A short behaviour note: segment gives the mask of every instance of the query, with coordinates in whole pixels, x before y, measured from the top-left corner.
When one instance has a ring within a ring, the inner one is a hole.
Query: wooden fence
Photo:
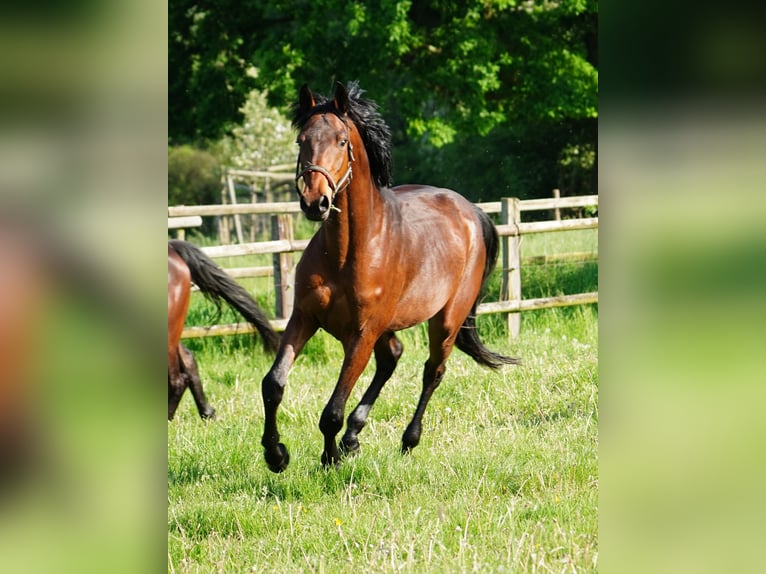
[[[524,200],[505,198],[500,201],[476,204],[486,212],[500,215],[496,227],[501,240],[502,279],[500,301],[479,304],[477,314],[505,313],[511,337],[517,337],[520,329],[520,313],[524,311],[565,306],[598,303],[598,292],[593,292],[523,300],[521,289],[521,263],[534,263],[576,259],[580,260],[597,259],[597,254],[583,253],[541,256],[521,259],[521,236],[526,234],[598,228],[598,217],[529,222],[521,222],[521,212],[550,210],[560,218],[560,209],[598,206],[598,195]],[[292,216],[300,211],[299,202],[267,202],[261,203],[196,206],[174,206],[168,208],[168,227],[173,229],[200,226],[202,217],[220,217],[244,215],[270,215],[272,240],[201,248],[211,258],[264,254],[273,254],[273,264],[269,266],[232,268],[225,270],[233,277],[274,276],[277,318],[271,322],[276,330],[283,330],[292,310],[292,288],[294,281],[295,253],[304,250],[310,240],[295,240],[292,233]],[[253,332],[253,327],[246,323],[199,327],[185,327],[183,338],[237,334]]]

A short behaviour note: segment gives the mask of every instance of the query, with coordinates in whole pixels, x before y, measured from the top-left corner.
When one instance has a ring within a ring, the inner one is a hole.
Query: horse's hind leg
[[[376,370],[372,382],[364,394],[358,406],[352,411],[347,420],[347,429],[341,440],[340,449],[343,454],[355,454],[359,449],[357,435],[365,425],[369,412],[379,395],[382,388],[392,375],[403,351],[403,345],[393,332],[386,332],[377,341],[374,348],[376,363]]]
[[[433,319],[429,323],[429,339],[430,355],[424,366],[422,392],[413,417],[402,437],[402,452],[407,453],[419,444],[421,433],[422,418],[432,394],[439,385],[446,370],[446,361],[450,354],[456,337],[457,331],[446,330],[441,323]]]
[[[179,344],[179,354],[186,379],[186,382],[190,389],[196,405],[199,414],[202,419],[210,419],[215,417],[215,411],[206,400],[199,375],[196,361],[191,351],[182,344]]]
[[[183,373],[181,372],[180,357],[174,353],[171,360],[169,358],[168,367],[168,421],[172,420],[182,396],[186,388],[186,382]]]

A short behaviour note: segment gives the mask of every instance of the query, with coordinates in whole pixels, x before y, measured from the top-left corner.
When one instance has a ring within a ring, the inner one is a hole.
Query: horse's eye
[[[339,141],[341,147],[345,146],[347,143],[347,139],[344,138]]]

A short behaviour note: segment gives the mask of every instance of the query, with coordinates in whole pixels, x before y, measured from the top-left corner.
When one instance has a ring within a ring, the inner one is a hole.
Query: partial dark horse
[[[267,318],[246,290],[231,278],[197,247],[185,241],[171,240],[168,244],[168,421],[172,419],[186,387],[190,388],[200,416],[204,419],[213,417],[215,413],[205,398],[195,359],[190,351],[180,341],[189,305],[192,281],[220,309],[222,299],[235,309],[258,330],[263,340],[264,348],[268,351],[275,352],[279,342],[278,336],[271,327]]]
[[[391,150],[389,130],[373,103],[362,98],[363,93],[355,83],[346,88],[338,83],[333,100],[315,96],[304,84],[293,117],[299,145],[296,180],[301,206],[308,219],[323,222],[305,251],[296,270],[294,310],[288,322],[274,364],[261,383],[266,417],[262,442],[266,461],[272,472],[284,471],[290,458],[277,430],[277,412],[292,364],[310,337],[321,327],[342,342],[345,356],[335,388],[318,424],[324,436],[323,465],[337,464],[342,452],[353,453],[359,449],[358,436],[381,389],[392,374],[404,348],[394,332],[428,321],[430,355],[424,366],[422,392],[413,417],[402,437],[402,452],[408,452],[418,444],[421,434],[421,421],[429,399],[445,374],[445,365],[454,344],[480,364],[494,369],[519,360],[489,351],[479,339],[475,323],[476,307],[483,287],[497,260],[498,235],[489,217],[455,191],[420,185],[407,185],[391,188]],[[339,449],[335,438],[342,428],[346,403],[350,392],[374,352],[376,363],[376,374],[358,406],[351,412]]]

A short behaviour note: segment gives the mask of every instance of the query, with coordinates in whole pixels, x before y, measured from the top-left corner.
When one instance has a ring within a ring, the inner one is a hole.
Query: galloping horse
[[[483,287],[498,258],[498,235],[489,217],[454,191],[422,185],[407,185],[391,188],[391,134],[373,102],[362,98],[363,91],[353,82],[348,89],[338,82],[333,100],[314,96],[305,84],[300,90],[299,104],[294,108],[293,123],[299,131],[296,183],[302,210],[309,219],[322,222],[296,268],[294,310],[288,322],[274,364],[261,383],[266,417],[262,442],[268,468],[281,473],[289,464],[289,452],[280,441],[276,417],[292,364],[310,337],[321,327],[342,343],[345,356],[335,388],[318,424],[324,436],[323,465],[338,464],[341,452],[350,454],[359,450],[358,436],[381,389],[392,374],[404,348],[394,332],[428,321],[430,355],[424,366],[422,392],[413,417],[402,436],[402,452],[410,452],[420,441],[422,418],[428,402],[445,373],[445,364],[454,344],[481,365],[493,368],[520,362],[517,358],[503,356],[487,349],[478,338],[474,314]],[[374,351],[377,372],[361,401],[348,418],[347,429],[338,448],[335,437],[342,428],[347,398]]]
[[[212,418],[216,414],[205,398],[195,359],[190,350],[180,343],[181,336],[189,304],[192,281],[199,287],[200,291],[213,301],[220,311],[222,299],[234,308],[260,332],[266,351],[275,352],[280,339],[271,327],[267,318],[244,288],[232,279],[197,247],[184,241],[170,240],[168,245],[168,420],[172,420],[183,393],[189,386],[200,416],[204,419]]]

